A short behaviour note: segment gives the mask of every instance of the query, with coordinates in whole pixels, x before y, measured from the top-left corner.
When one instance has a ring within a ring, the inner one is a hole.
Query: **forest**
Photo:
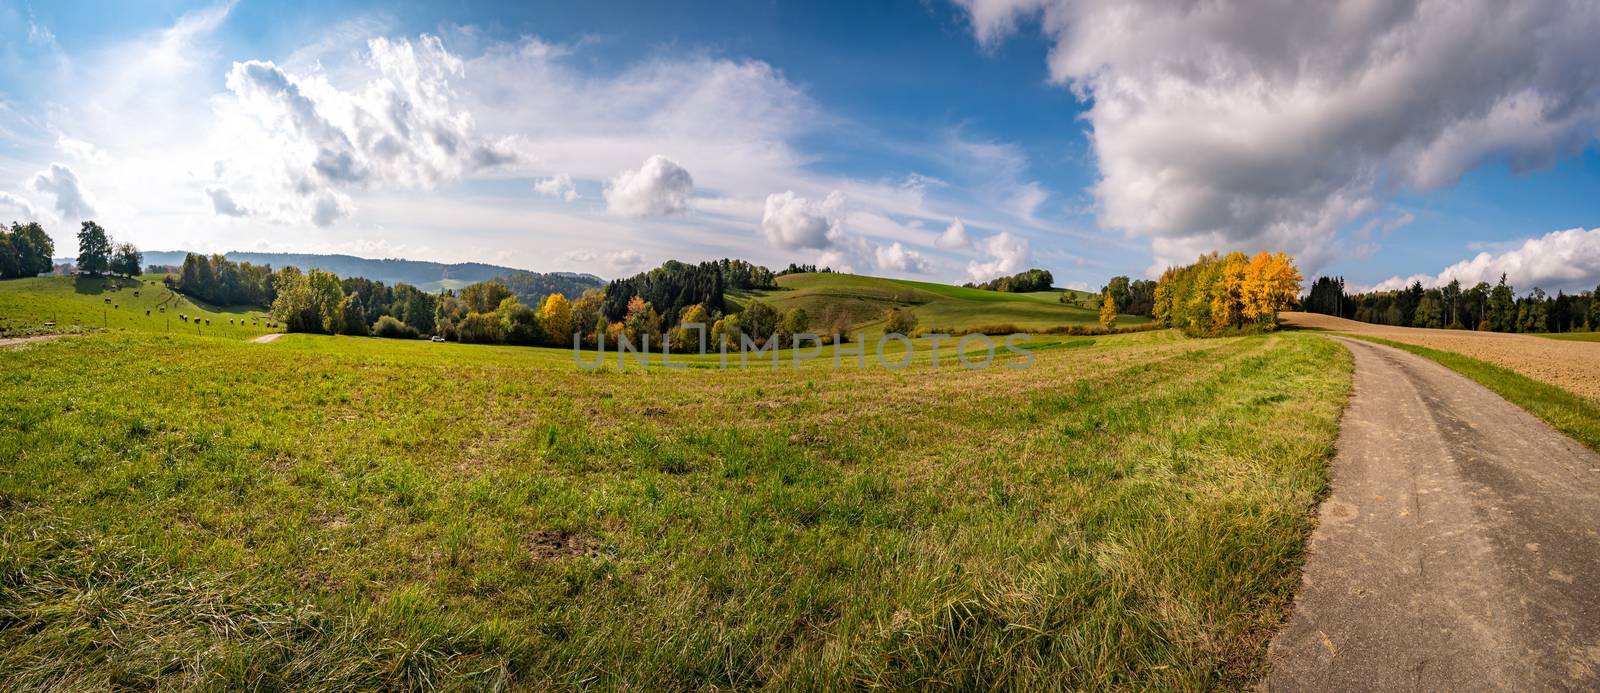
[[[48,272],[52,269],[53,241],[37,222],[24,224],[13,222],[9,230],[0,225],[0,279],[34,276]]]
[[[1363,322],[1396,326],[1527,333],[1557,333],[1600,328],[1600,288],[1575,294],[1560,292],[1553,296],[1536,287],[1520,298],[1503,273],[1496,286],[1481,282],[1466,288],[1457,278],[1437,288],[1424,288],[1420,280],[1401,290],[1347,293],[1343,277],[1318,277],[1302,303],[1304,310]]]
[[[1054,281],[1052,274],[1048,270],[1038,269],[1030,269],[1017,274],[998,278],[985,282],[979,283],[969,282],[962,285],[967,288],[1013,293],[1021,293],[1047,291],[1052,288]]]

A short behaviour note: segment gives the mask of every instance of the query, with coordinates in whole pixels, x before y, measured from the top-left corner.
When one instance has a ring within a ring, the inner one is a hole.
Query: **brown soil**
[[[1560,387],[1593,400],[1600,400],[1600,342],[1564,341],[1529,335],[1452,330],[1398,327],[1370,324],[1318,314],[1287,312],[1280,314],[1280,321],[1287,327],[1325,330],[1372,336],[1424,347],[1462,354],[1507,368],[1533,379]]]
[[[538,530],[526,536],[525,545],[535,560],[556,560],[568,557],[597,555],[598,551],[597,543],[587,535],[560,530]]]

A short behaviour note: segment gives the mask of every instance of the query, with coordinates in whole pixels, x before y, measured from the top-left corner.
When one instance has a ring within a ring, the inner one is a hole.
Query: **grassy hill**
[[[0,337],[56,332],[69,332],[97,328],[151,332],[168,332],[245,339],[271,332],[266,326],[266,313],[255,306],[219,307],[198,303],[165,287],[157,275],[146,275],[138,279],[41,276],[0,281]],[[180,320],[180,315],[190,317],[189,321]],[[46,327],[47,322],[57,323],[54,327]]]
[[[816,320],[831,310],[844,312],[860,329],[870,330],[881,323],[883,315],[891,308],[908,308],[918,316],[920,326],[938,330],[953,330],[988,325],[1011,324],[1022,330],[1044,330],[1061,326],[1094,324],[1099,320],[1093,293],[1065,289],[1027,293],[1006,293],[924,282],[835,273],[804,273],[778,277],[779,289],[738,293],[730,297],[738,304],[755,297],[767,301],[781,310],[797,307],[803,308]],[[1118,318],[1123,325],[1135,325],[1150,322],[1146,317],[1125,315]],[[1068,296],[1069,304],[1059,301],[1063,295]]]
[[[407,283],[429,292],[445,289],[458,289],[477,282],[526,274],[529,281],[551,284],[568,296],[578,296],[584,289],[601,287],[604,281],[591,274],[565,272],[541,273],[503,266],[472,262],[450,264],[427,261],[396,259],[375,259],[333,254],[278,253],[233,251],[225,254],[228,260],[275,267],[296,266],[303,270],[320,269],[345,277],[363,277],[388,284]],[[155,265],[182,265],[187,251],[148,251],[144,257],[145,263]]]

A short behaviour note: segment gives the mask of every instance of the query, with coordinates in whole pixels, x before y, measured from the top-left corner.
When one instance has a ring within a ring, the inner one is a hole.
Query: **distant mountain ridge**
[[[474,262],[449,264],[436,262],[390,258],[374,259],[338,254],[277,253],[232,251],[224,254],[229,261],[271,265],[274,269],[292,265],[303,270],[318,269],[346,277],[361,277],[390,284],[406,283],[427,291],[459,288],[473,283],[525,273],[550,278],[560,284],[569,285],[579,294],[583,288],[600,288],[605,280],[592,274],[565,272],[540,273],[522,269]],[[144,264],[149,265],[181,265],[188,251],[149,251],[144,253]]]

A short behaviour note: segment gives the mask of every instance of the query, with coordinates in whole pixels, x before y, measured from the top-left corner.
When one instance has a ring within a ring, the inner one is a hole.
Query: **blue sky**
[[[491,262],[620,276],[671,258],[743,257],[772,265],[815,261],[864,273],[958,282],[1044,266],[1064,285],[1096,288],[1113,274],[1145,276],[1207,250],[1288,250],[1311,272],[1341,273],[1360,285],[1480,278],[1504,270],[1523,286],[1572,289],[1600,283],[1600,107],[1594,13],[1555,6],[1511,11],[1491,3],[1328,3],[1263,10],[1223,1],[1199,10],[1173,4],[984,0],[860,3],[716,2],[676,8],[669,3],[238,3],[0,3],[0,214],[43,220],[66,255],[78,220],[89,216],[145,249],[280,250]]]

